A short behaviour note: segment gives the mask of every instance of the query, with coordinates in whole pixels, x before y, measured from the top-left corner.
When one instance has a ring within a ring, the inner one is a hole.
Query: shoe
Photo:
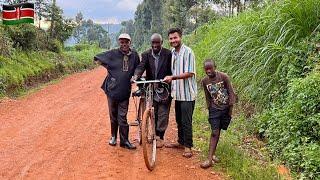
[[[205,169],[213,166],[213,161],[207,160],[202,163],[200,165],[201,168]]]
[[[220,162],[220,158],[219,160],[215,155],[212,157],[212,161],[216,163],[219,163]]]
[[[163,139],[159,139],[161,138],[157,136],[156,141],[156,147],[158,148],[162,148],[164,145],[164,140]]]
[[[194,155],[193,154],[191,150],[191,148],[185,148],[185,150],[183,154],[181,155],[186,158],[190,158]]]
[[[132,150],[137,148],[135,147],[137,146],[135,146],[128,141],[127,141],[123,143],[120,143],[120,147],[128,149],[132,149]]]
[[[114,146],[116,146],[117,142],[117,138],[115,137],[111,137],[110,142],[109,140],[109,145]]]
[[[170,144],[165,144],[165,147],[168,148],[174,148],[183,149],[184,147],[184,146],[178,143],[168,143]]]

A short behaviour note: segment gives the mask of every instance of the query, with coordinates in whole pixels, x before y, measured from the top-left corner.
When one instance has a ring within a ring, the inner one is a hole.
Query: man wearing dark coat
[[[151,48],[143,53],[142,54],[142,59],[140,63],[135,71],[133,79],[135,80],[141,77],[145,70],[146,72],[146,79],[149,80],[162,79],[167,76],[171,75],[171,51],[167,49],[162,47],[163,40],[160,34],[155,33],[151,37]],[[165,131],[168,125],[168,123],[171,101],[170,92],[171,88],[167,86],[168,92],[167,91],[169,97],[165,100],[159,100],[156,97],[153,104],[155,109],[156,133],[157,137],[157,147],[159,148],[163,147],[164,143],[163,143]],[[162,88],[160,83],[158,88]]]
[[[118,49],[113,49],[99,54],[94,57],[94,60],[106,68],[108,73],[101,87],[107,95],[109,112],[110,119],[111,125],[111,138],[108,145],[116,146],[118,129],[119,127],[120,141],[120,147],[131,149],[137,149],[134,145],[129,142],[128,138],[129,130],[129,126],[127,122],[127,117],[130,94],[131,94],[131,84],[130,80],[133,75],[136,68],[140,62],[138,53],[130,48],[131,40],[130,36],[127,34],[121,34],[118,39],[119,47]]]

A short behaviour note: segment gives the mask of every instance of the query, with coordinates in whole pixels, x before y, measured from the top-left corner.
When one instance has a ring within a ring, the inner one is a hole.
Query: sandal
[[[212,161],[216,163],[219,163],[220,161],[221,160],[214,155],[212,158]]]
[[[191,152],[185,152],[181,155],[186,158],[191,158],[193,155],[193,153]]]
[[[201,168],[205,169],[213,166],[213,161],[207,160],[202,163],[200,165]]]

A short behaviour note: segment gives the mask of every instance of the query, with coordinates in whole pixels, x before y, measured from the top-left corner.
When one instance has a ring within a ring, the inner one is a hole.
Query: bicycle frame
[[[148,169],[151,171],[153,170],[155,166],[156,156],[156,136],[155,117],[153,103],[154,99],[154,95],[155,93],[158,95],[156,91],[155,90],[155,83],[161,83],[164,81],[160,80],[150,80],[146,81],[135,81],[136,85],[143,84],[143,86],[139,88],[142,97],[144,95],[145,108],[146,107],[143,117],[142,128],[142,144],[145,162]],[[147,144],[152,144],[151,148],[150,150]]]

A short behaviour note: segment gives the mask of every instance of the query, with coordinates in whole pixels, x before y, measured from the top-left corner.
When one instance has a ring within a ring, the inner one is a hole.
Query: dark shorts
[[[220,129],[227,130],[227,129],[229,125],[231,120],[231,116],[229,114],[229,108],[224,110],[220,110],[215,108],[210,108],[209,111],[209,117],[208,119],[212,130]]]

